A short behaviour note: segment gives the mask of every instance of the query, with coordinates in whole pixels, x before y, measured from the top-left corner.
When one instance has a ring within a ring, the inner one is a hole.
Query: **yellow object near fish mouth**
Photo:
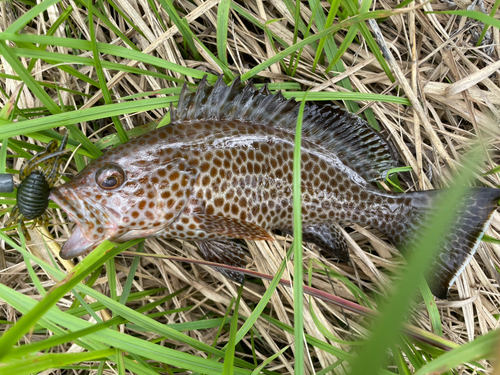
[[[244,255],[232,239],[270,240],[273,229],[288,232],[293,229],[292,176],[294,142],[299,103],[284,98],[281,93],[271,94],[266,86],[258,90],[250,83],[244,85],[236,78],[228,88],[220,77],[213,87],[203,79],[194,93],[183,87],[177,109],[170,108],[171,124],[142,135],[109,151],[91,163],[71,181],[53,190],[51,196],[77,225],[77,229],[63,247],[61,254],[65,259],[87,253],[105,239],[121,242],[135,238],[152,237],[174,238],[197,241],[207,260],[237,266],[245,266]],[[374,188],[374,182],[384,178],[389,170],[398,166],[393,147],[362,119],[335,105],[305,105],[302,128],[301,175],[303,240],[317,244],[330,255],[342,260],[349,260],[348,245],[339,227],[353,223],[374,228],[383,233],[394,244],[403,248],[409,244],[413,235],[423,228],[444,191],[439,190],[401,194],[389,193]],[[449,287],[473,255],[496,207],[500,194],[500,189],[472,188],[459,204],[457,220],[451,233],[443,233],[442,250],[436,262],[435,272],[429,280],[433,294],[445,299]],[[237,274],[225,272],[227,276],[239,280]]]

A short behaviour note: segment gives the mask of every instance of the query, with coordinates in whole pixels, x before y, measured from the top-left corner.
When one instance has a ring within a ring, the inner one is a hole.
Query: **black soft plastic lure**
[[[59,147],[57,147],[57,141],[51,141],[44,150],[32,157],[20,171],[20,177],[21,181],[17,191],[17,203],[12,209],[10,218],[5,225],[7,227],[15,223],[21,223],[25,234],[28,238],[24,225],[24,220],[33,220],[33,224],[42,223],[46,223],[48,219],[46,213],[49,203],[49,198],[50,190],[54,185],[59,175],[58,171],[62,161],[60,157],[68,152],[65,148],[67,141],[67,134],[63,139]],[[12,182],[8,182],[9,178],[3,178],[2,190],[6,192],[9,190],[13,191],[14,186]]]

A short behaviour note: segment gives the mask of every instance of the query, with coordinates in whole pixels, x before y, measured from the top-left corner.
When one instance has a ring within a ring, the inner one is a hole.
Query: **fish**
[[[258,89],[250,82],[244,85],[238,77],[228,87],[220,77],[212,87],[204,77],[194,93],[183,85],[177,107],[170,106],[171,123],[142,135],[112,149],[90,163],[72,180],[52,189],[50,196],[76,225],[72,234],[62,247],[60,254],[63,259],[70,259],[90,252],[104,240],[123,242],[138,238],[163,238],[195,241],[207,260],[240,267],[246,267],[244,250],[237,240],[274,240],[272,232],[278,230],[288,234],[293,230],[292,171],[296,125],[300,104],[293,99],[285,99],[281,92],[272,94],[266,85]],[[305,106],[303,116],[301,154],[302,231],[304,241],[316,244],[327,254],[342,261],[349,261],[349,248],[340,227],[354,223],[377,230],[398,247],[404,248],[425,224],[434,207],[447,190],[437,190],[403,193],[393,193],[377,189],[375,182],[386,177],[388,171],[399,165],[393,146],[364,120],[335,105],[320,105],[313,103]],[[458,205],[458,216],[452,231],[445,235],[435,269],[429,283],[435,296],[444,300],[450,286],[473,256],[500,199],[500,189],[473,187]],[[241,281],[241,274],[219,270],[236,281]]]

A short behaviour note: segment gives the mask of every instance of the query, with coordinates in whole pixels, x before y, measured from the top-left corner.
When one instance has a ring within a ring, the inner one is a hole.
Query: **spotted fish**
[[[300,105],[293,100],[286,100],[281,93],[271,94],[266,86],[258,90],[250,83],[244,86],[238,78],[228,88],[220,78],[213,87],[203,79],[194,93],[183,87],[177,109],[171,108],[171,123],[110,150],[91,163],[69,182],[53,189],[50,196],[78,226],[61,249],[62,258],[69,259],[89,252],[105,239],[120,242],[143,237],[162,237],[197,241],[206,259],[238,266],[245,266],[243,249],[232,239],[272,240],[271,230],[292,231],[292,165],[296,122]],[[428,214],[443,192],[431,191],[395,194],[375,189],[374,181],[384,178],[388,170],[397,166],[391,146],[363,120],[336,106],[307,105],[304,112],[301,164],[303,235],[305,241],[316,243],[329,254],[343,260],[349,260],[348,246],[338,226],[353,223],[377,229],[396,245],[404,248],[415,231],[421,228]],[[431,287],[436,297],[445,298],[449,287],[474,253],[500,198],[500,189],[472,188],[460,204],[460,214],[453,231],[445,239]],[[238,274],[225,272],[228,276],[238,279]]]

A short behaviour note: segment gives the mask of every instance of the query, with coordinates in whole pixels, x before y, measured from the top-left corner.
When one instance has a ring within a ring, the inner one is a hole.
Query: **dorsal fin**
[[[281,93],[271,94],[266,85],[259,90],[250,82],[244,86],[238,76],[229,87],[223,81],[221,75],[213,87],[208,84],[205,76],[194,93],[189,91],[186,84],[182,88],[177,109],[171,115],[172,123],[184,121],[201,120],[236,120],[270,126],[294,133],[300,104],[292,99],[286,100]],[[337,106],[329,105],[321,106],[311,104],[305,106],[303,121],[303,138],[315,143],[336,154],[343,163],[354,170],[367,181],[372,181],[384,178],[388,170],[396,167],[398,163],[393,155],[391,145],[362,119]]]

